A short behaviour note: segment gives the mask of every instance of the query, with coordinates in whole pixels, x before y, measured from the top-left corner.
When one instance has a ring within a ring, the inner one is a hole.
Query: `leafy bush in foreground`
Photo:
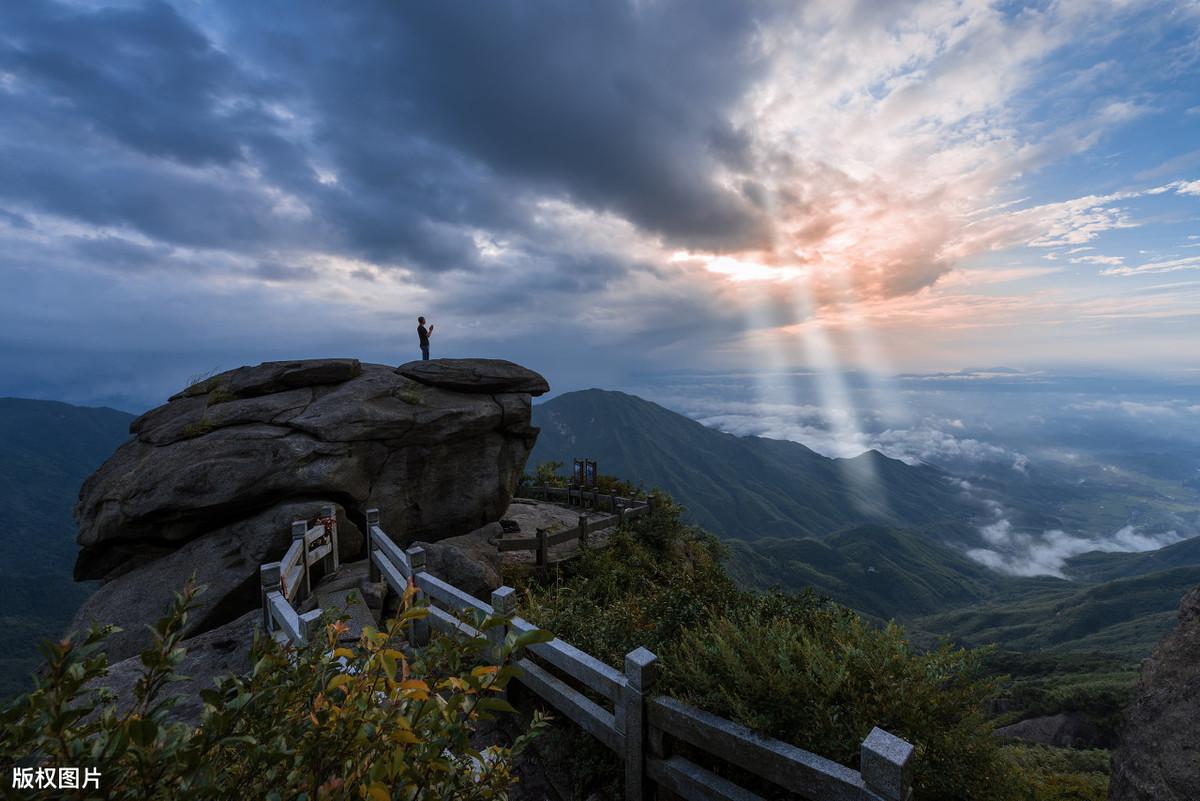
[[[473,749],[470,739],[480,721],[512,709],[500,695],[515,670],[506,663],[514,650],[542,635],[507,640],[497,665],[487,664],[489,644],[483,636],[467,642],[437,637],[411,661],[399,648],[405,623],[427,613],[406,597],[404,612],[383,631],[368,631],[355,647],[338,646],[344,623],[329,624],[324,637],[303,649],[281,646],[265,635],[254,643],[254,667],[247,677],[227,677],[202,694],[205,706],[199,727],[170,720],[171,699],[163,696],[184,654],[180,641],[189,606],[198,589],[190,584],[153,628],[154,645],[141,655],[143,668],[131,708],[120,712],[107,691],[89,689],[88,684],[106,673],[107,661],[101,650],[107,630],[93,629],[82,642],[68,640],[46,646],[46,670],[36,689],[0,712],[0,766],[7,786],[15,766],[99,768],[101,790],[26,790],[23,799],[333,799],[464,799],[503,799],[514,778],[510,770],[514,756],[526,745],[532,730],[508,748]],[[479,624],[486,630],[503,621],[491,618]]]

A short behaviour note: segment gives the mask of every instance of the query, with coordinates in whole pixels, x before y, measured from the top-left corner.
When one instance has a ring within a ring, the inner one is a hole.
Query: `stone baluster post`
[[[379,582],[382,578],[381,572],[377,564],[374,553],[375,549],[372,529],[380,525],[380,510],[376,508],[366,510],[366,529],[364,533],[366,539],[368,559],[368,579],[372,582]]]
[[[280,561],[260,565],[260,583],[263,613],[262,623],[265,631],[270,634],[275,629],[267,597],[269,592],[279,592],[281,587]]]
[[[426,619],[413,620],[410,632],[410,642],[414,647],[426,645],[429,638],[429,623]],[[412,575],[412,581],[416,584],[417,575],[425,571],[425,552],[423,548],[417,547],[410,547],[406,552],[408,556]],[[414,602],[424,599],[425,595],[418,587],[414,598]]]
[[[330,554],[326,557],[325,564],[326,576],[339,570],[340,566],[337,519],[336,508],[333,504],[327,504],[322,507],[322,518],[334,520],[331,532],[331,549]]]
[[[491,593],[491,603],[494,616],[511,619],[515,615],[517,598],[516,589],[506,586],[502,586]],[[491,662],[498,666],[502,660],[502,649],[508,630],[508,623],[488,629],[487,635],[491,648]],[[500,696],[507,699],[507,690]]]
[[[578,520],[578,534],[579,546],[581,550],[586,549],[588,545],[588,520],[586,515],[579,515]]]
[[[305,541],[307,532],[307,522],[302,520],[292,522],[292,539],[294,543],[297,539],[301,542],[300,559],[302,594],[297,594],[296,601],[306,600],[311,595],[311,584],[308,563],[308,545]]]
[[[645,775],[646,716],[645,711],[645,701],[658,677],[657,657],[645,647],[639,647],[625,656],[625,668],[626,683],[619,700],[621,707],[619,719],[623,724],[623,736],[625,771],[625,801],[640,801],[654,797]]]
[[[548,564],[548,554],[547,531],[543,528],[536,529],[536,559],[535,564],[538,566],[544,566]]]
[[[860,771],[867,788],[888,801],[910,801],[912,794],[912,760],[915,746],[904,740],[876,727],[869,734],[862,744],[860,754]]]
[[[306,644],[311,641],[312,637],[317,636],[320,632],[320,627],[318,624],[324,611],[318,608],[298,616],[298,626],[300,637],[300,645]]]

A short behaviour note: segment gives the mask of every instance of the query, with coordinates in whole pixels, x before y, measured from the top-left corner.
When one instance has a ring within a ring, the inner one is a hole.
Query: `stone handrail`
[[[543,566],[549,563],[548,548],[578,539],[581,549],[587,547],[589,534],[604,529],[623,524],[628,520],[654,511],[654,499],[652,495],[642,499],[620,497],[616,492],[603,493],[596,489],[578,486],[558,487],[540,485],[518,487],[516,497],[537,498],[548,501],[564,501],[565,505],[598,511],[607,506],[609,516],[589,519],[585,514],[579,515],[577,526],[552,534],[540,528],[534,537],[500,539],[496,546],[501,552],[520,551],[535,551],[537,566]]]
[[[657,785],[686,799],[758,799],[757,794],[687,758],[698,749],[714,760],[727,763],[779,788],[814,801],[911,801],[913,745],[876,727],[861,745],[861,769],[857,771],[673,699],[653,693],[658,671],[657,656],[643,647],[626,654],[623,673],[560,639],[529,645],[527,655],[514,661],[519,670],[517,681],[615,752],[625,765],[625,799],[632,801],[655,798]],[[410,642],[415,648],[426,643],[430,627],[453,636],[475,638],[482,634],[462,618],[465,612],[506,619],[506,624],[489,628],[486,633],[496,655],[509,631],[520,635],[538,627],[516,615],[516,590],[505,586],[493,591],[489,604],[426,572],[423,548],[400,549],[380,527],[378,509],[366,511],[371,580],[385,580],[391,590],[402,595],[412,589],[418,601],[428,600],[429,617],[411,623]]]
[[[321,507],[319,518],[311,528],[305,520],[292,522],[292,543],[281,560],[260,565],[260,578],[264,627],[267,632],[301,644],[307,642],[310,628],[320,619],[323,610],[317,609],[301,614],[296,609],[297,604],[309,598],[312,590],[312,567],[321,562],[326,577],[339,569],[336,509],[331,503]]]

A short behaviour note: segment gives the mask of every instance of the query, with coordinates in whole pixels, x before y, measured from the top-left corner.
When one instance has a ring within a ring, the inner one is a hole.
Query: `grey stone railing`
[[[643,647],[626,654],[623,673],[556,637],[548,642],[534,644],[514,663],[520,670],[517,681],[612,750],[625,764],[625,799],[632,801],[654,798],[656,785],[687,799],[761,799],[758,795],[690,759],[696,750],[706,754],[705,763],[726,763],[779,788],[813,801],[910,801],[913,745],[876,727],[861,744],[860,772],[665,696],[653,693],[658,673],[657,656]],[[523,634],[538,627],[516,615],[516,591],[508,586],[496,589],[488,604],[426,572],[423,548],[400,549],[380,527],[378,509],[366,512],[371,580],[385,580],[391,590],[403,595],[412,583],[418,597],[428,600],[429,617],[411,624],[410,641],[415,647],[426,643],[430,628],[455,636],[474,638],[483,634],[459,618],[464,609],[508,619],[506,625],[489,629],[486,634],[495,649],[510,631]]]
[[[577,526],[552,534],[543,529],[538,530],[535,537],[500,539],[496,545],[501,552],[518,551],[534,551],[536,555],[536,564],[541,566],[549,563],[548,548],[578,539],[581,549],[586,547],[591,533],[618,525],[641,515],[653,512],[654,500],[652,496],[641,499],[620,497],[615,492],[603,493],[596,489],[578,486],[554,487],[541,485],[518,487],[516,496],[559,502],[595,512],[607,509],[610,514],[603,517],[590,517],[585,514],[579,514]]]
[[[310,596],[312,589],[311,568],[321,562],[326,576],[338,570],[339,565],[336,508],[328,504],[321,507],[319,520],[310,528],[305,520],[292,522],[292,544],[280,561],[260,565],[260,576],[264,629],[278,637],[302,644],[307,641],[310,629],[320,618],[323,610],[317,609],[302,614],[297,611],[296,605]]]

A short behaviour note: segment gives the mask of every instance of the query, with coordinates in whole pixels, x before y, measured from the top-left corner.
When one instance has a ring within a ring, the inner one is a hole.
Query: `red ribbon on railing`
[[[324,532],[321,536],[309,543],[307,549],[310,553],[332,542],[333,532],[336,521],[336,516],[316,518],[316,524],[324,526]]]

